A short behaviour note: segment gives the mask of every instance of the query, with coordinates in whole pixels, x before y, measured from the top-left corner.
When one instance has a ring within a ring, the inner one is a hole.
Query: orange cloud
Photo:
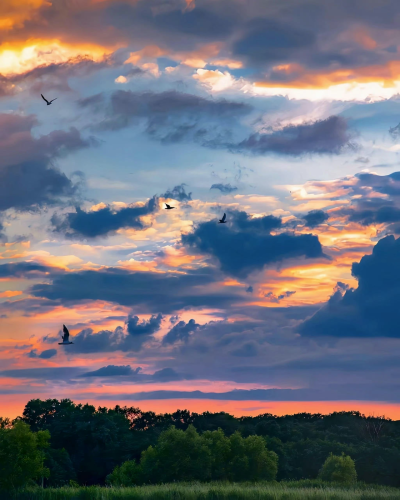
[[[1,4],[0,19],[0,30],[10,30],[22,26],[24,22],[30,19],[36,14],[38,9],[42,7],[51,7],[51,2],[47,0],[2,0]]]
[[[318,89],[346,83],[364,83],[381,82],[384,88],[396,86],[400,79],[400,61],[390,61],[385,64],[345,69],[323,72],[313,72],[308,69],[297,64],[290,64],[276,67],[273,69],[274,75],[273,81],[263,81],[254,83],[256,87],[275,88],[277,87],[299,89]]]
[[[24,73],[33,69],[39,66],[46,66],[50,64],[60,64],[75,58],[79,58],[86,57],[94,61],[101,61],[117,47],[115,46],[108,48],[93,44],[76,44],[66,43],[58,39],[29,39],[31,40],[11,43],[5,43],[0,46],[0,73],[5,76],[9,76]]]
[[[10,291],[1,292],[0,294],[0,298],[7,298],[17,296],[23,294],[23,292],[21,291],[14,291],[8,290]]]

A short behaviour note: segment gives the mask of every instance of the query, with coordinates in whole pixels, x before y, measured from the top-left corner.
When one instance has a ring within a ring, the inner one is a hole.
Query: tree
[[[57,487],[69,485],[71,480],[76,482],[76,473],[69,455],[65,449],[56,449],[50,448],[45,451],[45,465],[49,468],[50,476],[45,484],[46,486]]]
[[[186,431],[179,430],[172,426],[161,434],[155,447],[151,447],[142,454],[141,464],[144,475],[146,481],[155,482],[188,481],[209,479],[211,463],[210,456],[210,452],[204,441],[197,432],[193,425],[189,425]]]
[[[214,431],[207,431],[199,435],[193,425],[189,425],[187,429],[183,431],[172,426],[166,431],[162,432],[155,446],[150,446],[142,454],[139,464],[132,460],[114,469],[107,479],[108,484],[128,486],[135,484],[186,481],[226,480],[243,481],[272,480],[276,478],[278,463],[278,458],[276,453],[267,450],[264,438],[255,435],[244,438],[237,432],[228,438],[221,429]]]
[[[229,479],[233,481],[244,481],[273,480],[276,478],[278,467],[278,457],[275,452],[267,450],[265,440],[260,436],[250,436],[246,438],[242,437],[239,432],[235,432],[229,439],[230,443],[230,455],[229,462],[227,466]]]
[[[323,465],[318,476],[322,481],[337,482],[347,484],[356,482],[357,476],[354,460],[352,460],[350,456],[346,456],[343,452],[341,456],[336,456],[331,453]]]
[[[27,424],[23,422],[16,422],[12,428],[0,428],[0,488],[5,489],[13,489],[23,487],[36,479],[44,478],[49,476],[49,470],[44,465],[44,449],[49,446],[50,435],[48,431],[40,431],[36,433],[32,432]]]
[[[51,447],[57,449],[64,449],[68,452],[77,476],[79,483],[88,485],[104,483],[106,476],[118,465],[127,460],[132,459],[130,449],[134,436],[129,427],[129,421],[120,409],[114,410],[99,407],[98,409],[88,404],[83,405],[74,403],[68,399],[60,400],[50,399],[45,401],[37,400],[30,400],[24,410],[22,419],[34,430],[49,430],[51,437]]]

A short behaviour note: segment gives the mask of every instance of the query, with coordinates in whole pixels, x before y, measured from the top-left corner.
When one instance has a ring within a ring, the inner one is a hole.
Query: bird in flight
[[[47,104],[48,105],[49,105],[54,101],[58,98],[52,99],[54,100],[48,101],[43,95],[42,93],[41,96],[43,99]]]
[[[171,207],[169,204],[165,203],[166,207],[164,208],[168,210],[173,209],[177,207]]]
[[[63,327],[63,331],[64,335],[62,335],[62,338],[63,342],[61,343],[58,344],[60,345],[69,345],[74,343],[72,342],[70,342],[69,339],[70,334],[66,326],[64,324]]]
[[[226,223],[226,214],[225,212],[222,218],[222,219],[219,220],[219,223]]]

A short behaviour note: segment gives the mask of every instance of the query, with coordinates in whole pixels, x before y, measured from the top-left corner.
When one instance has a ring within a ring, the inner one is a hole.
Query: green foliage
[[[49,478],[45,481],[45,486],[51,486],[56,487],[68,485],[72,481],[76,482],[76,473],[69,455],[65,449],[53,449],[51,448],[45,451],[45,464],[49,470]]]
[[[39,431],[33,434],[28,425],[23,422],[16,422],[12,428],[8,427],[0,428],[0,488],[5,489],[21,488],[28,484],[33,480],[49,476],[49,469],[44,466],[44,449],[48,447],[50,436],[49,431]]]
[[[51,449],[58,450],[65,449],[70,458],[74,471],[69,470],[62,479],[57,471],[60,457],[55,460],[56,464],[46,457],[45,465],[52,471],[46,487],[58,475],[57,483],[76,477],[76,481],[84,485],[104,484],[107,476],[118,466],[132,460],[139,464],[143,452],[146,451],[146,459],[141,465],[145,477],[153,477],[158,463],[152,458],[158,445],[159,436],[173,425],[178,430],[185,431],[192,424],[210,451],[210,466],[205,468],[204,476],[214,480],[236,479],[236,475],[244,475],[241,464],[247,466],[249,458],[244,444],[238,439],[236,456],[230,459],[231,441],[227,442],[237,430],[244,440],[255,435],[265,440],[268,450],[276,453],[279,458],[277,480],[282,481],[308,479],[315,479],[329,454],[351,456],[357,464],[357,476],[359,481],[400,487],[400,422],[392,421],[383,417],[366,417],[359,412],[335,412],[329,415],[300,413],[295,415],[276,416],[269,414],[236,418],[224,412],[196,414],[183,409],[173,413],[157,414],[153,412],[144,412],[135,407],[96,408],[90,405],[78,405],[67,399],[63,400],[50,399],[46,401],[32,400],[26,406],[22,419],[31,426],[32,431],[49,430],[51,435]],[[0,427],[8,428],[12,425],[6,418],[0,421]],[[253,466],[248,465],[248,470],[253,471]],[[147,451],[151,445],[153,452]]]
[[[355,483],[357,479],[357,475],[354,462],[350,456],[346,456],[344,453],[340,456],[336,456],[331,453],[324,463],[319,473],[319,478],[324,481],[335,482],[339,483],[348,484]]]
[[[127,417],[131,414],[118,407],[114,410],[99,407],[97,411],[94,406],[87,404],[78,406],[68,399],[61,400],[51,399],[45,401],[33,400],[27,404],[23,413],[22,420],[31,426],[32,430],[46,429],[50,432],[52,449],[66,449],[76,472],[60,480],[77,479],[80,484],[104,484],[105,478],[113,469],[117,465],[132,458],[132,452],[135,447],[133,434],[129,429],[130,423]],[[140,456],[140,449],[135,456]]]
[[[117,486],[127,486],[146,483],[165,483],[177,481],[197,481],[218,480],[247,481],[274,480],[277,474],[278,458],[276,454],[267,450],[265,440],[258,436],[250,436],[244,439],[237,431],[231,437],[226,437],[221,429],[214,431],[206,431],[202,436],[197,432],[193,425],[189,425],[185,432],[172,426],[161,434],[156,445],[150,447],[142,453],[140,465],[133,461],[129,461],[115,468],[113,472],[106,478],[109,484]]]
[[[106,484],[116,486],[133,486],[137,484],[141,484],[143,475],[141,466],[137,464],[134,460],[124,462],[121,466],[116,466],[111,474],[108,475],[106,479]]]

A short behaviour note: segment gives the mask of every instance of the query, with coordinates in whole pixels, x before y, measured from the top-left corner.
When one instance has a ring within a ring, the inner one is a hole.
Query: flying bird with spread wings
[[[47,104],[48,105],[52,105],[50,104],[58,98],[53,99],[50,101],[47,100],[43,95],[42,93],[41,96],[43,99]]]
[[[226,223],[226,214],[225,212],[222,218],[222,219],[219,220],[219,223]]]
[[[66,326],[64,324],[63,327],[63,331],[64,335],[62,335],[62,338],[63,342],[61,343],[58,344],[60,345],[69,345],[74,343],[72,342],[70,342],[69,339],[70,334]]]
[[[166,207],[164,208],[168,210],[173,209],[177,207],[171,207],[169,204],[165,203]]]

